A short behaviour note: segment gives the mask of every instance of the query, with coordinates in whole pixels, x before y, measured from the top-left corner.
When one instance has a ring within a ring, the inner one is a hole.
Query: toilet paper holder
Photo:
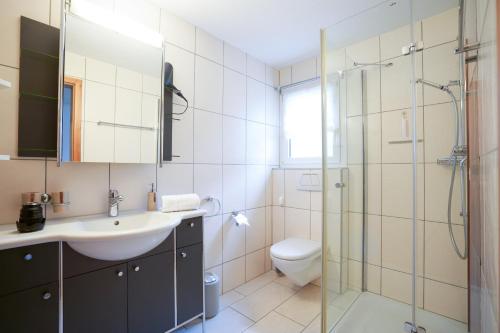
[[[238,227],[241,225],[250,226],[247,218],[242,212],[237,211],[233,211],[231,214],[231,218],[234,222],[237,227]]]

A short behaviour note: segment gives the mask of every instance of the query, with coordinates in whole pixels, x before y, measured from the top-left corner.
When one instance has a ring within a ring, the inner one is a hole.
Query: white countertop
[[[80,226],[80,221],[90,219],[109,218],[105,213],[97,215],[57,219],[50,220],[46,221],[44,229],[39,231],[28,233],[19,233],[15,224],[10,224],[0,225],[0,250],[17,247],[57,241],[71,241],[80,238],[84,232]],[[119,220],[122,217],[130,215],[148,213],[161,214],[165,214],[172,218],[181,220],[205,215],[206,211],[202,209],[197,210],[165,213],[159,212],[123,211],[119,216],[113,219]]]

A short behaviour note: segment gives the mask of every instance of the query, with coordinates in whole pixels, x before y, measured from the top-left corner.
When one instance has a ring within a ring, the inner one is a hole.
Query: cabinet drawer
[[[58,332],[58,319],[59,305],[58,282],[49,284],[0,297],[0,332],[33,333]]]
[[[195,218],[187,219],[182,221],[180,225],[176,229],[176,249],[183,247],[192,245],[203,242],[203,217],[197,217]]]
[[[0,267],[2,267],[2,272],[0,275],[0,296],[56,281],[58,280],[58,243],[54,242],[9,249],[0,251]]]

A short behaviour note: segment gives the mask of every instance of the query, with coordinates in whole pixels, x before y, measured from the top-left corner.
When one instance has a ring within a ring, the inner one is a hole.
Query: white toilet
[[[271,256],[274,266],[287,276],[292,282],[300,286],[303,286],[316,279],[321,276],[321,243],[317,241],[295,238],[288,238],[273,245],[270,250]]]

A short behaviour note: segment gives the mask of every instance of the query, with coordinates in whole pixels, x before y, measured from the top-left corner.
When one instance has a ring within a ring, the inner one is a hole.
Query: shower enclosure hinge
[[[420,326],[417,327],[410,322],[405,322],[404,325],[404,331],[407,333],[426,333],[426,329]]]
[[[335,182],[335,187],[338,188],[342,188],[346,185],[344,183],[340,182],[336,183]]]
[[[481,46],[481,44],[479,43],[475,43],[473,44],[465,45],[461,48],[456,48],[455,50],[455,54],[464,53],[466,52],[478,50]]]
[[[411,43],[407,46],[403,46],[401,50],[402,55],[408,55],[415,52],[422,51],[424,47],[423,41],[420,41],[416,43]]]

